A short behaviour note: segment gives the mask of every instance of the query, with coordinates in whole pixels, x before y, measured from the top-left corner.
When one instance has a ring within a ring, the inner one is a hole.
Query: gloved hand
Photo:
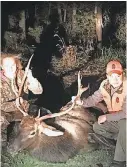
[[[32,72],[29,68],[27,75],[27,77],[29,80],[33,78]]]
[[[42,86],[41,85],[37,79],[33,77],[32,72],[29,68],[27,75],[28,85],[28,89],[34,93],[35,94],[42,94],[43,90]]]
[[[81,97],[73,96],[72,95],[72,100],[71,100],[73,104],[74,100],[76,104],[81,106],[82,104],[83,106],[83,101],[79,98]]]
[[[71,99],[72,104],[75,100],[77,98],[75,97],[77,96],[72,96]]]
[[[35,87],[37,86],[37,82],[38,82],[36,78],[33,77],[32,72],[29,68],[27,75],[28,83],[29,83],[29,87],[32,87],[30,86]]]

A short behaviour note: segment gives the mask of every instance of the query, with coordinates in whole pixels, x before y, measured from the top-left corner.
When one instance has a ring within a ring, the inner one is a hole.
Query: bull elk
[[[95,116],[82,106],[78,106],[75,102],[69,102],[66,106],[62,108],[60,112],[40,117],[39,116],[35,118],[28,115],[25,115],[20,123],[18,132],[14,139],[10,144],[8,148],[9,152],[12,153],[17,153],[20,151],[27,150],[30,154],[31,155],[39,159],[40,160],[50,162],[65,162],[70,158],[77,154],[78,153],[82,150],[88,150],[95,147],[95,145],[94,144],[89,142],[88,138],[88,134],[92,132],[92,125],[96,120]],[[88,87],[86,88],[82,88],[81,84],[80,71],[78,74],[78,92],[77,97],[81,95],[84,91],[88,89]],[[45,123],[44,120],[48,118],[51,118]],[[55,120],[52,118],[55,117]]]

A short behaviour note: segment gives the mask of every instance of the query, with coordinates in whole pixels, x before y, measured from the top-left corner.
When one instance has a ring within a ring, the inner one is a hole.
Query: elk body
[[[29,116],[25,116],[20,124],[19,131],[17,135],[13,141],[14,142],[10,144],[10,151],[15,152],[26,150],[32,155],[37,158],[44,161],[53,162],[64,162],[79,152],[83,149],[86,150],[93,146],[92,144],[88,143],[88,133],[92,132],[92,124],[95,120],[95,117],[85,109],[84,108],[79,106],[75,106],[74,108],[65,115],[55,118],[55,121],[50,124],[51,125],[57,129],[54,129],[50,129],[43,126],[44,122],[39,124],[37,123],[36,119]],[[59,132],[63,132],[65,134],[59,134]],[[55,130],[58,129],[59,131]]]
[[[12,143],[11,141],[9,148],[9,152],[11,152],[16,153],[20,151],[27,150],[30,154],[31,155],[43,161],[52,162],[65,162],[70,158],[77,154],[78,153],[82,150],[88,150],[92,148],[94,148],[94,144],[90,143],[89,142],[88,138],[88,134],[92,132],[92,125],[96,120],[95,116],[82,106],[79,106],[71,102],[61,109],[61,112],[49,115],[44,116],[39,118],[39,117],[34,118],[29,116],[30,115],[25,115],[19,126],[19,130],[13,141]],[[47,118],[52,118],[48,120],[49,122],[44,123],[44,119],[48,119]],[[81,95],[82,92],[80,88],[80,90],[78,90],[78,95]],[[53,117],[56,117],[54,121]],[[80,85],[80,80],[79,83]]]

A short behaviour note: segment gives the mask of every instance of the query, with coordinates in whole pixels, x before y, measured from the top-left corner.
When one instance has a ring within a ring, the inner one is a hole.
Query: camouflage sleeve
[[[33,94],[42,94],[43,90],[43,89],[40,83],[37,79],[32,76],[31,78],[27,78],[27,85],[29,90],[32,91]]]
[[[108,114],[106,116],[108,122],[113,121],[119,121],[121,119],[127,118],[126,104],[126,99],[125,97],[124,102],[122,108],[122,110],[118,112],[114,113]]]
[[[87,107],[91,107],[95,106],[104,99],[103,98],[103,97],[99,88],[98,90],[94,92],[94,94],[90,96],[86,99],[83,99],[83,106],[87,108]]]
[[[24,90],[23,88],[24,93],[28,94],[30,89],[30,92],[31,90],[33,94],[41,94],[43,91],[43,89],[40,83],[37,79],[33,77],[32,72],[33,71],[29,70],[27,76],[24,86]],[[25,72],[22,70],[20,76],[21,74],[21,78],[23,78]]]
[[[1,110],[5,111],[6,112],[10,112],[14,111],[16,107],[15,108],[14,102],[4,102],[6,103],[2,103],[1,106]]]

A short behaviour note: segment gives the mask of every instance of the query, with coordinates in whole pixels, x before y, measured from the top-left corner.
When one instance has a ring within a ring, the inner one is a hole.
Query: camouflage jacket
[[[1,75],[1,110],[7,112],[17,111],[18,110],[15,104],[16,95],[15,94],[13,91],[12,86],[11,80],[10,80],[7,78],[2,74]],[[18,91],[17,88],[19,89],[19,87],[21,84],[24,73],[24,71],[19,71],[14,81],[13,80],[14,90],[17,91]],[[24,85],[23,93],[27,93],[28,94],[27,80]],[[23,104],[24,105],[26,112],[29,106],[28,102],[24,100],[23,103]]]
[[[12,85],[12,81],[5,77],[4,74],[3,75],[1,70],[1,110],[6,112],[10,112],[14,111],[13,112],[18,110],[15,103],[16,96],[14,92],[14,91],[18,93],[19,88],[21,84],[23,76],[24,76],[24,72],[25,71],[21,70],[17,73],[15,80],[14,78],[13,83]],[[23,89],[22,93],[22,97],[24,93],[28,94],[28,88],[30,89],[29,87],[30,83],[29,83],[27,78],[26,78]],[[33,78],[34,79],[36,83],[36,87],[35,87],[37,91],[38,92],[42,92],[42,88],[40,84],[37,79]],[[28,111],[29,103],[25,100],[23,100],[22,106],[25,111]],[[13,88],[12,90],[12,86],[13,84]],[[34,90],[35,92],[35,89]]]

